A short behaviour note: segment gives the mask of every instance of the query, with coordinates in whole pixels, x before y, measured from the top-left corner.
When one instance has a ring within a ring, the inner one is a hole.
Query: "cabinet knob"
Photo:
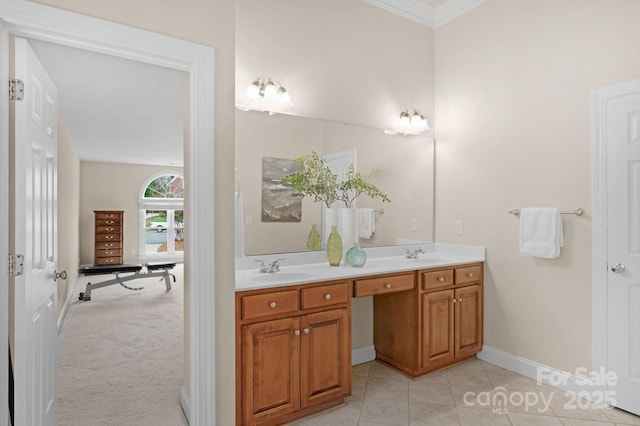
[[[459,302],[463,302],[461,301],[463,300],[461,296],[458,300]]]
[[[331,298],[331,294],[325,294],[324,297],[326,300],[330,300]]]
[[[393,286],[389,283],[385,283],[387,284],[384,284],[384,287],[388,289],[389,289]]]
[[[300,334],[300,330],[295,330],[294,333],[294,335],[299,336]]]
[[[438,281],[443,282],[444,282],[444,277],[440,277],[439,276]]]
[[[274,307],[275,309],[277,305],[276,302],[270,302],[269,306],[273,309]]]
[[[454,298],[453,297],[452,301],[455,305],[456,302],[456,299]]]
[[[304,328],[303,331],[305,334],[309,334],[310,331],[309,328]]]
[[[473,273],[472,272],[468,272],[470,273],[467,273],[468,278],[469,277],[473,277]]]

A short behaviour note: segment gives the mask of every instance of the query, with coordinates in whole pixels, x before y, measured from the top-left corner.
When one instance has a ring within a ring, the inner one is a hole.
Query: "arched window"
[[[162,172],[153,175],[145,181],[141,189],[139,199],[140,224],[139,241],[139,257],[143,259],[164,258],[171,258],[182,259],[184,250],[184,182],[183,177],[174,172]]]

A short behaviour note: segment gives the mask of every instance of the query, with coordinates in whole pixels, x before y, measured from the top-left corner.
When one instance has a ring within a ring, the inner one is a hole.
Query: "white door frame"
[[[189,384],[188,395],[183,395],[183,405],[192,425],[214,425],[216,420],[215,369],[215,312],[214,293],[215,287],[214,218],[214,197],[213,193],[214,171],[214,49],[206,46],[22,0],[1,0],[0,7],[2,30],[11,34],[102,53],[183,71],[189,74],[189,138],[185,143],[185,179],[188,183],[188,206],[187,219],[190,229],[198,230],[186,239],[186,252],[185,277],[190,285],[189,298]],[[7,171],[9,167],[8,154],[9,139],[8,126],[8,88],[9,71],[7,50],[3,44],[0,62],[0,99],[2,103],[0,124],[0,226],[8,230],[8,208],[9,192]],[[6,277],[8,248],[8,232],[0,232],[0,265],[3,277],[0,281],[0,385],[0,425],[8,419],[7,398],[7,386],[8,322],[7,308],[8,286]]]
[[[607,342],[608,338],[607,327],[607,312],[608,248],[608,234],[607,225],[608,221],[607,208],[608,195],[607,190],[608,177],[607,160],[607,103],[612,99],[627,94],[632,90],[640,91],[640,80],[635,80],[605,87],[594,91],[592,95],[592,371],[597,372],[602,368],[606,369],[608,365],[607,354]],[[603,384],[598,390],[605,391]]]

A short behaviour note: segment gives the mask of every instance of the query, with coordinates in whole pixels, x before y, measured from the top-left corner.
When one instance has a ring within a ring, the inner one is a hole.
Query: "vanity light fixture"
[[[266,110],[268,106],[288,106],[292,105],[291,98],[289,94],[283,85],[276,81],[274,81],[270,78],[265,78],[259,77],[249,85],[245,91],[245,98],[256,104],[262,103]]]
[[[400,133],[404,135],[417,135],[429,129],[428,123],[424,115],[418,110],[412,108],[403,111],[400,113],[398,123],[395,130],[384,130],[385,134],[390,135],[394,135]]]

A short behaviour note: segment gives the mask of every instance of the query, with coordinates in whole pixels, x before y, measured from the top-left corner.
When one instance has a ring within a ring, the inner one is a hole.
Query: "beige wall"
[[[78,277],[79,255],[79,222],[80,200],[80,163],[75,149],[63,124],[59,121],[58,127],[57,162],[57,225],[58,236],[57,249],[57,271],[67,271],[67,280],[57,280],[58,308],[59,314]]]
[[[128,0],[114,0],[106,2],[88,2],[84,0],[37,0],[41,3],[95,17],[195,42],[215,48],[215,150],[212,164],[215,169],[215,183],[213,187],[216,209],[215,217],[216,309],[216,371],[217,425],[234,425],[235,411],[234,393],[235,379],[233,366],[235,365],[233,321],[227,320],[234,317],[234,292],[233,227],[227,225],[233,222],[234,130],[234,84],[235,4],[234,0],[188,0],[180,1],[166,0],[135,2]]]
[[[470,12],[436,31],[436,230],[436,241],[487,246],[488,257],[485,296],[485,344],[558,369],[573,371],[578,367],[591,367],[591,90],[640,76],[640,55],[632,53],[632,40],[640,40],[640,28],[637,24],[640,3],[634,0],[490,0]],[[534,206],[555,206],[567,209],[586,208],[585,216],[564,216],[565,246],[559,259],[547,260],[518,256],[518,219],[506,213],[507,209]],[[454,234],[456,220],[464,220],[465,236],[459,237]]]
[[[139,250],[139,197],[141,189],[146,180],[156,173],[163,172],[173,172],[183,176],[183,169],[174,167],[122,164],[90,162],[81,161],[80,166],[80,264],[89,264],[94,262],[94,210],[124,210],[124,262],[138,262]]]

